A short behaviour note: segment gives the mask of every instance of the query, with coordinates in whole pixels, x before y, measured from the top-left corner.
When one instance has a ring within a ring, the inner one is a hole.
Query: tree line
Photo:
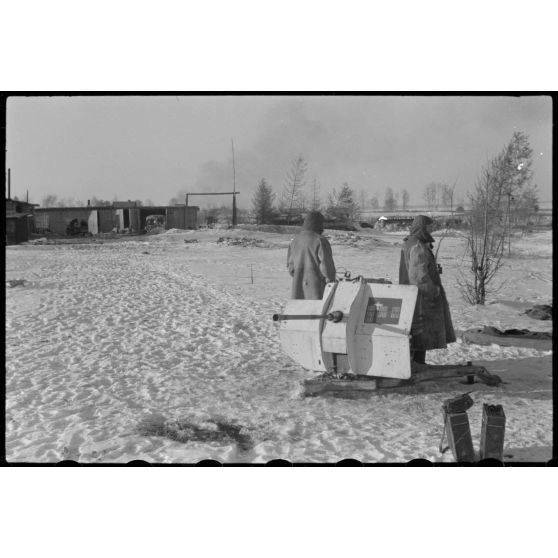
[[[353,221],[358,219],[360,211],[365,208],[377,210],[393,211],[400,208],[405,211],[408,207],[410,196],[407,190],[395,193],[391,187],[386,188],[382,205],[377,194],[368,195],[363,190],[357,191],[346,182],[338,187],[333,187],[323,198],[321,185],[319,179],[315,175],[308,183],[307,176],[308,166],[303,156],[300,155],[293,160],[285,178],[282,189],[278,197],[265,177],[261,179],[252,198],[252,215],[257,224],[267,224],[281,221],[287,224],[300,219],[300,215],[312,210],[322,211],[327,219],[346,221]]]
[[[462,234],[467,244],[468,272],[456,279],[464,299],[471,304],[484,304],[489,290],[498,291],[500,286],[494,286],[494,279],[504,264],[504,258],[511,255],[512,244],[515,234],[527,232],[532,218],[539,210],[537,185],[533,183],[533,152],[527,135],[519,131],[514,133],[504,148],[481,169],[472,190],[468,192],[468,211],[458,207],[464,218],[464,229]],[[339,189],[333,188],[322,205],[320,195],[320,186],[316,177],[306,188],[306,163],[301,155],[292,162],[279,198],[275,205],[275,194],[265,178],[261,179],[252,200],[254,217],[259,224],[270,223],[283,215],[289,224],[295,215],[310,210],[321,210],[328,219],[354,220],[367,201],[370,208],[379,209],[378,197],[374,195],[367,200],[363,191],[359,195],[345,182]],[[455,195],[456,180],[452,185],[442,182],[432,182],[424,187],[422,194],[428,210],[444,208],[454,212],[455,204],[464,205],[463,199]],[[395,193],[388,187],[385,191],[383,208],[387,211],[407,208],[410,196],[406,190]]]

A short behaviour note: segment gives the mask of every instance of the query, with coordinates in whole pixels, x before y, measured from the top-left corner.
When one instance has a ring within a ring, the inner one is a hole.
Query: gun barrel
[[[303,320],[322,319],[327,317],[327,314],[323,315],[295,315],[273,314],[273,321],[297,320]]]
[[[298,320],[310,320],[327,319],[328,321],[332,321],[336,323],[343,319],[343,312],[339,311],[334,311],[329,313],[320,315],[296,315],[274,314],[273,317],[273,321]]]

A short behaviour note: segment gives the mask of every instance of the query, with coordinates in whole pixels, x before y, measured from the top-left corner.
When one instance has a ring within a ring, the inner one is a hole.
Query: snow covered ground
[[[6,279],[26,279],[26,284],[6,289],[6,454],[8,461],[53,462],[68,458],[82,462],[127,462],[136,458],[159,463],[191,463],[207,458],[225,462],[266,462],[277,457],[295,462],[336,462],[347,457],[369,462],[405,462],[415,458],[452,462],[450,451],[441,456],[438,450],[442,428],[441,401],[473,389],[474,406],[468,411],[475,448],[479,449],[482,403],[502,404],[507,418],[505,452],[508,461],[546,461],[552,457],[552,352],[514,347],[469,345],[458,341],[445,350],[427,352],[427,362],[440,364],[472,361],[501,376],[506,383],[494,389],[483,384],[464,385],[458,380],[421,386],[412,393],[393,393],[352,400],[328,397],[300,398],[300,381],[310,375],[282,353],[272,314],[279,311],[289,296],[291,282],[285,268],[286,250],[292,235],[241,229],[232,230],[167,231],[163,234],[119,240],[98,240],[83,244],[14,245],[6,248]],[[507,281],[485,307],[471,307],[461,299],[455,278],[466,271],[463,239],[450,235],[441,242],[439,257],[455,327],[458,331],[483,326],[551,331],[553,322],[533,319],[522,313],[533,305],[552,302],[552,232],[539,232],[517,241],[500,277]],[[402,234],[365,230],[354,233],[328,231],[337,267],[369,277],[397,279]],[[152,425],[195,424],[210,431],[218,420],[241,427],[254,443],[245,448],[231,440],[186,441],[164,435]]]

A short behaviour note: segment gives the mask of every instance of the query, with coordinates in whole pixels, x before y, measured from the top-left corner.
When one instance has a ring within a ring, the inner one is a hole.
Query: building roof
[[[6,219],[20,219],[28,217],[31,214],[19,212],[6,212]]]
[[[36,206],[35,211],[43,212],[46,211],[72,211],[81,210],[79,211],[88,210],[104,210],[127,209],[126,207],[116,207],[112,205],[108,206],[83,206],[61,207],[41,207],[37,204],[32,204]],[[153,209],[158,210],[179,207],[185,207],[189,210],[191,209],[200,210],[199,206],[185,206],[185,204],[181,204],[177,205],[146,206],[133,206],[129,208],[147,210]]]
[[[129,200],[127,201],[113,201],[112,203],[112,207],[115,208],[121,209],[122,208],[127,208],[140,207],[142,206],[138,206],[136,201],[133,201]]]
[[[22,207],[23,208],[28,208],[32,210],[33,210],[33,208],[38,206],[39,204],[30,203],[25,201],[19,200],[15,200],[10,198],[6,198],[6,206],[11,205],[18,205]]]

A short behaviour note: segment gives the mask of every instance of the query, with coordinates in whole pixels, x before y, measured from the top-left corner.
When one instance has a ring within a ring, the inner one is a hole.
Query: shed
[[[71,222],[77,219],[78,223],[87,223],[87,232],[94,234],[109,232],[115,227],[118,227],[120,221],[116,210],[109,206],[89,206],[87,207],[71,207],[37,208],[35,211],[36,216],[35,231],[41,234],[45,232],[50,232],[54,234],[63,235],[67,235],[67,230]]]
[[[18,244],[22,242],[27,242],[29,239],[29,217],[27,214],[17,213],[6,214],[6,244],[9,245]]]

